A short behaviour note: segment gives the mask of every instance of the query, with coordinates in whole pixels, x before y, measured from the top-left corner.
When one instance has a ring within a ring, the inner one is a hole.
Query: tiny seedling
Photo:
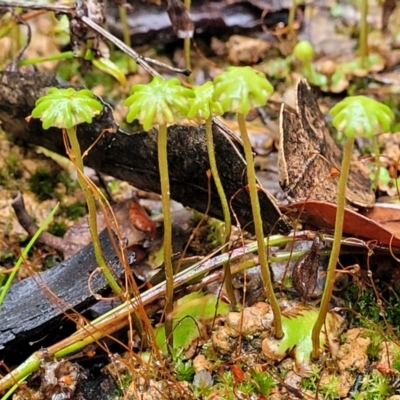
[[[129,108],[126,120],[130,123],[136,119],[142,124],[145,131],[147,131],[154,126],[158,126],[158,157],[162,199],[164,218],[164,261],[166,276],[166,283],[165,308],[167,316],[166,321],[166,336],[171,348],[173,343],[172,330],[172,321],[168,316],[173,312],[173,299],[174,273],[172,263],[172,223],[170,207],[170,189],[167,154],[167,125],[177,121],[187,116],[189,109],[189,98],[195,97],[193,91],[182,86],[180,81],[176,78],[169,80],[164,80],[160,77],[154,77],[152,81],[148,84],[139,84],[132,87],[131,92],[131,96],[126,99],[125,104]]]
[[[229,111],[237,113],[239,127],[244,146],[244,149],[247,167],[246,171],[256,235],[258,246],[258,253],[264,287],[274,315],[275,336],[280,339],[283,335],[281,312],[274,292],[266,253],[264,243],[264,235],[258,195],[258,189],[255,171],[254,160],[249,136],[246,127],[246,122],[245,117],[251,108],[264,106],[274,90],[272,86],[262,73],[256,71],[250,67],[228,67],[226,71],[219,75],[214,80],[214,99],[220,102],[224,111]]]
[[[318,86],[326,86],[328,82],[327,77],[317,72],[313,64],[314,53],[314,49],[311,43],[304,40],[297,43],[293,51],[293,55],[300,61],[302,65],[302,69],[301,71],[304,77],[312,84]]]
[[[335,221],[334,240],[328,266],[325,286],[321,302],[319,315],[312,332],[313,350],[313,357],[318,358],[321,352],[320,343],[320,333],[328,312],[330,301],[335,280],[335,272],[340,252],[346,201],[346,189],[355,138],[360,137],[370,138],[383,130],[389,131],[391,122],[394,117],[393,112],[385,105],[373,99],[362,96],[351,96],[338,103],[331,109],[330,114],[334,117],[333,124],[339,132],[343,133],[346,137],[344,148],[338,187],[336,217]]]
[[[81,150],[77,135],[77,126],[85,122],[90,124],[94,116],[98,115],[102,111],[103,107],[90,91],[85,89],[77,91],[72,88],[64,89],[50,88],[47,95],[43,96],[36,101],[34,110],[32,112],[31,117],[38,118],[42,121],[43,130],[52,127],[62,129],[67,152],[77,169],[77,178],[84,194],[88,207],[88,221],[96,260],[101,270],[113,291],[117,294],[121,293],[121,289],[112,275],[102,254],[99,237],[97,231],[96,208],[95,199],[90,187],[91,183],[84,173],[84,168]]]

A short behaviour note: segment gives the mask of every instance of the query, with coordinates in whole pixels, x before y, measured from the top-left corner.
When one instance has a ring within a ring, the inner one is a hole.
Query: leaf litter
[[[185,359],[179,355],[170,364],[173,377],[161,379],[153,370],[154,378],[145,378],[141,375],[128,390],[127,394],[137,398],[139,392],[146,393],[143,398],[183,398],[193,393],[187,383],[177,383],[177,376],[184,376],[188,382],[196,382],[195,387],[203,398],[233,398],[238,395],[245,396],[250,390],[244,383],[255,382],[252,390],[261,398],[285,398],[305,396],[317,393],[324,398],[348,398],[350,394],[363,391],[367,394],[363,398],[387,398],[397,393],[394,377],[399,372],[393,372],[399,357],[396,336],[392,334],[398,334],[395,315],[391,317],[392,309],[397,307],[389,305],[389,299],[395,302],[397,288],[389,287],[396,282],[389,278],[384,284],[389,285],[383,292],[394,294],[384,297],[378,291],[370,275],[358,281],[354,278],[353,285],[349,284],[349,293],[344,294],[346,302],[338,301],[338,307],[345,311],[349,306],[349,313],[342,316],[333,314],[337,320],[327,331],[334,332],[328,343],[329,347],[335,344],[338,348],[332,353],[337,355],[338,367],[337,371],[326,359],[315,374],[315,365],[308,360],[310,347],[293,349],[289,342],[272,357],[271,352],[274,347],[270,344],[271,314],[266,303],[257,303],[243,309],[243,313],[233,312],[224,317],[225,313],[212,324],[213,330],[207,329],[199,335],[194,334],[194,343],[184,343],[194,348],[192,357],[197,353],[195,360],[202,356],[207,360],[202,368],[198,366],[194,376],[188,365],[191,358]],[[33,172],[27,174],[13,171],[13,160],[4,156],[2,170],[6,171],[2,188],[8,201],[5,209],[8,216],[1,223],[8,228],[8,235],[1,239],[6,245],[3,255],[20,243],[21,230],[15,232],[15,219],[10,219],[10,191],[15,188],[15,179],[19,180],[19,187],[27,187],[25,179],[36,172],[43,159],[32,154]],[[380,205],[369,212],[365,211],[366,218],[363,226],[358,215],[349,210],[346,218],[352,226],[358,228],[345,231],[349,236],[355,236],[370,240],[377,240],[385,246],[397,245],[390,233],[378,233],[386,223],[398,220],[398,211],[394,208],[390,217],[374,217],[378,224],[369,221]],[[381,136],[383,152],[380,158],[382,167],[390,172],[386,184],[383,177],[379,182],[380,195],[384,195],[392,201],[398,200],[397,177],[398,164],[396,136]],[[340,92],[358,80],[357,76],[370,76],[377,77],[384,64],[392,65],[387,51],[380,55],[384,59],[375,60],[368,70],[361,69],[356,65],[355,69],[344,71]],[[263,52],[254,55],[254,45],[251,38],[246,48],[246,41],[243,37],[241,46],[244,50],[230,56],[232,62],[240,64],[254,64],[264,57]],[[349,38],[347,26],[356,26],[358,16],[354,14],[356,19],[352,21],[345,21],[342,35],[335,36],[336,44],[332,47],[337,50],[337,42],[348,48],[350,61],[355,57],[353,50],[354,41]],[[314,34],[313,38],[326,37],[322,44],[314,44],[316,49],[327,49],[326,55],[321,58],[322,62],[330,58],[334,63],[335,71],[340,71],[344,62],[338,54],[333,56],[325,42],[333,37]],[[291,300],[288,305],[286,317],[289,324],[290,317],[305,310],[313,310],[302,303],[296,303]],[[40,220],[40,208],[44,204],[28,194],[29,190],[24,190],[25,199],[30,197],[28,208],[34,211],[34,217]],[[263,382],[257,376],[257,372],[275,379],[274,387],[266,396],[261,389]],[[304,377],[293,386],[293,381],[281,377],[279,369],[292,369]],[[358,203],[349,198],[353,204],[368,208],[372,206],[370,188],[363,187],[360,191],[368,200],[363,199]],[[80,192],[74,191],[65,196],[63,192],[69,192],[65,185],[61,190],[63,202],[73,204]],[[339,19],[329,16],[325,18],[326,24],[318,24],[312,19],[310,26],[323,26],[328,32]],[[314,226],[321,229],[321,221],[329,215],[325,208],[333,208],[330,204],[320,203],[322,217],[315,222],[309,221]],[[339,340],[339,336],[344,328],[343,321],[347,319],[350,326],[361,323],[349,315],[355,315],[362,321],[361,327],[345,331]],[[301,124],[307,123],[311,130],[321,132],[321,126],[315,127],[315,123],[307,118],[307,112],[301,116]],[[310,185],[300,194],[292,193],[293,200],[310,199]],[[384,96],[390,89],[383,87],[371,87],[363,90],[374,90],[375,94]],[[380,384],[386,380],[388,384],[387,396],[381,395],[378,390]],[[207,72],[195,69],[195,77],[215,73],[213,66]],[[314,210],[320,206],[316,203],[307,202],[311,216],[317,215]],[[370,269],[368,257],[359,257],[363,261],[372,275],[377,272]],[[395,15],[389,19],[389,31],[395,29]],[[313,112],[313,116],[318,115],[317,122],[325,125],[323,115]],[[344,255],[344,266],[349,264],[349,258],[357,258],[356,254],[349,256]],[[373,287],[376,297],[368,298],[368,287]],[[288,358],[280,363],[271,361],[291,354],[292,358]],[[50,193],[51,202],[56,198],[57,188]],[[389,88],[395,88],[398,83],[396,78],[389,84]],[[327,179],[329,172],[324,171],[324,178],[331,184],[335,178]],[[324,67],[317,62],[317,70],[324,75]],[[79,229],[79,225],[68,232],[64,238],[75,234],[74,229]],[[309,318],[302,329],[309,329],[312,324]],[[118,184],[107,177],[108,186],[114,186]],[[331,84],[321,89],[335,92]],[[340,374],[346,375],[347,383],[338,379]],[[329,202],[335,201],[333,197],[317,199]],[[307,155],[314,153],[325,144],[320,144]],[[54,167],[54,162],[45,159],[50,169]],[[359,290],[354,295],[354,284],[360,284]],[[195,320],[202,317],[188,313],[189,317]],[[209,387],[215,379],[214,395]],[[72,225],[72,219],[63,221],[66,226]],[[356,385],[359,374],[363,374],[360,384]],[[338,163],[337,158],[331,159],[327,159],[333,164]],[[138,371],[136,367],[125,369],[130,372]],[[296,208],[302,212],[307,210],[301,205]],[[273,253],[279,255],[280,248],[274,248]],[[213,313],[208,313],[207,320],[214,318]],[[206,295],[216,301],[218,297],[214,295]],[[238,39],[231,37],[229,46]],[[371,313],[362,314],[369,306]],[[329,135],[327,128],[323,127],[324,134]],[[297,180],[302,174],[293,173]],[[305,108],[301,107],[297,111],[299,115]],[[378,305],[371,305],[371,301],[378,301]],[[121,220],[127,220],[125,211]],[[371,233],[366,236],[365,232],[371,228]],[[372,348],[378,340],[377,350]],[[175,316],[179,315],[179,303]],[[35,252],[42,251],[39,245]],[[373,318],[377,309],[378,318]],[[333,220],[330,216],[329,222],[332,226]],[[389,271],[395,277],[396,271]],[[211,334],[211,342],[206,333]],[[118,380],[123,375],[117,373]],[[296,185],[302,187],[300,180]],[[217,63],[223,63],[214,57]],[[196,327],[199,333],[202,327]],[[344,18],[350,13],[343,13]],[[76,79],[83,79],[77,74]],[[203,370],[203,377],[198,376]],[[321,183],[317,179],[317,187]],[[276,42],[271,48],[277,47]],[[366,178],[363,171],[364,183]],[[365,171],[364,165],[361,170]]]

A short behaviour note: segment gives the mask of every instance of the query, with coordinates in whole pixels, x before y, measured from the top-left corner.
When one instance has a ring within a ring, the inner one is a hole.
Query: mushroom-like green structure
[[[200,86],[193,88],[195,96],[190,102],[190,109],[187,118],[205,120],[207,147],[210,164],[211,173],[219,196],[224,217],[225,227],[225,245],[229,243],[231,232],[231,218],[228,201],[218,172],[216,157],[214,149],[214,143],[212,127],[212,117],[216,115],[223,115],[223,109],[221,104],[213,99],[214,90],[214,86],[212,82],[208,82]],[[232,306],[236,306],[236,301],[233,287],[230,267],[229,263],[224,263],[224,281],[227,294]],[[224,251],[228,250],[226,245]]]
[[[275,335],[278,340],[283,337],[281,314],[279,306],[273,288],[264,241],[264,235],[259,203],[258,192],[252,149],[246,126],[245,116],[247,115],[251,108],[264,106],[274,91],[273,87],[263,73],[257,71],[252,68],[248,67],[228,67],[225,72],[214,78],[214,99],[220,102],[225,112],[229,111],[237,113],[239,127],[244,146],[245,157],[247,164],[247,180],[250,196],[255,229],[258,247],[258,253],[264,287],[273,311],[275,323]]]
[[[77,125],[84,123],[91,123],[94,116],[98,115],[102,111],[103,107],[101,103],[95,98],[92,92],[86,89],[77,91],[72,88],[64,89],[50,88],[47,94],[38,99],[32,112],[31,117],[41,119],[44,130],[53,127],[62,129],[65,139],[67,153],[77,168],[77,175],[78,181],[84,193],[88,208],[88,219],[96,260],[101,270],[116,295],[121,293],[121,289],[112,275],[102,254],[97,229],[96,208],[94,196],[90,187],[92,184],[88,177],[84,175],[84,168],[80,146],[77,137]]]
[[[169,316],[173,310],[173,283],[172,248],[172,225],[170,207],[170,190],[167,153],[167,125],[178,121],[187,116],[189,109],[189,99],[195,96],[193,91],[182,86],[180,81],[176,78],[168,80],[165,80],[160,77],[154,77],[150,83],[134,85],[131,89],[131,95],[125,100],[125,105],[129,107],[127,118],[129,123],[136,119],[142,124],[144,129],[147,131],[154,126],[158,126],[158,157],[162,199],[164,218],[164,261],[166,276],[166,303],[165,308],[167,317],[165,326],[167,339],[171,348],[173,343],[172,330],[172,320]]]
[[[350,96],[337,104],[329,111],[333,118],[333,124],[338,130],[338,131],[346,136],[340,173],[338,188],[336,217],[335,222],[334,239],[327,271],[325,287],[321,301],[320,311],[312,332],[313,352],[313,357],[318,358],[321,352],[320,345],[320,334],[322,327],[325,323],[334,284],[335,280],[335,272],[340,252],[346,199],[346,190],[355,137],[362,137],[371,138],[378,133],[384,131],[389,131],[391,122],[394,117],[393,112],[385,105],[373,99],[363,96]]]

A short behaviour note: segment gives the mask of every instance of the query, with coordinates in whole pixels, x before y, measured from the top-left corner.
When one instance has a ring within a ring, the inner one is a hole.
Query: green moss
[[[388,398],[394,394],[394,389],[389,380],[389,379],[377,371],[372,372],[372,373],[365,376],[360,392],[365,394],[364,400],[383,400]]]
[[[399,348],[395,351],[393,359],[392,368],[399,372],[400,372],[400,348]]]
[[[254,387],[254,392],[255,392],[268,398],[272,390],[276,385],[276,384],[273,378],[266,372],[264,372],[255,370],[251,372],[251,376],[254,381],[255,389]]]
[[[376,301],[375,295],[372,289],[362,289],[361,294],[359,285],[353,284],[348,288],[344,294],[344,298],[348,307],[354,311],[356,311],[349,316],[351,325],[371,329],[375,327],[375,324],[381,323],[380,311]]]
[[[214,249],[224,244],[224,231],[225,224],[221,221],[210,217],[206,217],[203,221],[201,227],[196,233],[196,237],[201,243],[203,249]],[[194,225],[197,225],[204,217],[203,213],[196,212],[192,219]]]
[[[180,381],[188,381],[188,382],[192,381],[193,377],[195,373],[192,360],[183,360],[182,357],[178,357],[175,361],[175,367],[176,379]]]
[[[385,305],[385,310],[387,321],[387,322],[393,326],[393,328],[397,335],[399,335],[400,333],[400,301],[397,294],[395,292],[391,291],[387,297],[388,297],[388,303],[386,307]]]
[[[67,225],[62,221],[54,221],[54,222],[50,224],[47,230],[50,233],[56,236],[63,237],[65,233],[67,230]]]
[[[4,161],[4,165],[0,169],[0,185],[5,187],[9,189],[12,189],[16,187],[16,180],[21,178],[22,174],[22,170],[20,161],[17,155],[11,153],[7,155]]]
[[[369,357],[370,361],[375,361],[379,359],[380,349],[380,344],[384,339],[379,333],[371,331],[370,331],[363,333],[363,337],[369,338],[370,339],[370,343],[367,348],[366,352]]]
[[[378,305],[375,293],[372,288],[363,288],[360,294],[360,287],[354,284],[349,287],[343,295],[348,307],[355,312],[349,315],[350,322],[352,326],[362,327],[376,331],[377,326],[386,329],[386,323],[390,324],[397,335],[400,333],[400,300],[394,291],[388,291],[386,285],[382,285],[382,288],[378,283],[376,287],[376,292],[379,293],[380,299],[384,307],[386,322],[384,320],[381,315],[381,311]]]
[[[79,184],[77,180],[73,180],[71,177],[70,173],[66,171],[61,171],[57,176],[58,181],[64,185],[66,189],[66,194],[73,194],[76,189],[79,188]]]
[[[121,374],[118,380],[116,382],[118,386],[116,396],[117,400],[118,399],[122,398],[125,394],[125,389],[127,389],[131,383],[132,381],[132,377],[130,373],[128,372],[126,372]]]
[[[214,389],[213,389],[212,385],[201,384],[198,386],[193,387],[193,392],[195,396],[195,398],[203,399],[206,398],[212,394]]]
[[[320,369],[318,365],[316,364],[312,364],[311,367],[311,374],[307,377],[303,378],[301,382],[301,388],[304,390],[308,390],[314,392],[317,390],[319,379],[320,381]]]
[[[45,258],[43,264],[43,269],[46,270],[51,268],[57,264],[61,262],[62,259],[56,254],[54,255],[50,255],[46,257]]]
[[[320,393],[324,395],[324,400],[335,400],[340,398],[339,391],[340,393],[340,378],[336,375],[331,375],[327,381],[321,384],[319,389]]]
[[[38,167],[36,171],[30,178],[28,182],[30,190],[35,194],[39,201],[42,201],[50,199],[54,197],[54,189],[58,182],[57,175],[50,173],[46,168]]]
[[[63,211],[65,214],[66,218],[73,220],[77,220],[87,214],[87,208],[85,203],[83,202],[78,201],[68,206],[63,207]]]

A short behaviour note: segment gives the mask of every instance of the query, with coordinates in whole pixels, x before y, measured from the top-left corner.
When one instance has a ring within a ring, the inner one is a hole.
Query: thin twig
[[[0,8],[16,8],[18,7],[24,9],[41,10],[45,10],[52,11],[57,13],[70,14],[74,9],[74,7],[58,5],[51,5],[47,4],[22,1],[0,1]]]
[[[191,74],[191,70],[184,68],[178,68],[170,66],[164,63],[154,59],[144,56],[138,56],[140,57],[145,61],[150,64],[156,65],[162,68],[164,68],[170,70],[170,71],[182,74],[186,76],[188,76]]]

